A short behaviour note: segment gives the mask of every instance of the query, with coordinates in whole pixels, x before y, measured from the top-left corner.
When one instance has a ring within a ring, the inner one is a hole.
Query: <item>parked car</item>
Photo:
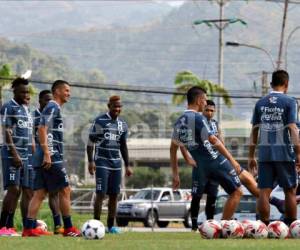
[[[185,227],[191,227],[190,206],[190,195],[188,191],[182,190],[177,190],[175,191],[170,188],[146,188],[142,189],[133,196],[127,200],[122,201],[118,203],[117,211],[116,220],[118,226],[127,226],[129,221],[139,221],[143,222],[145,227],[151,227],[156,224],[160,227],[167,227],[170,221],[179,221],[184,223]]]
[[[242,185],[243,193],[244,194],[241,198],[240,203],[234,214],[233,218],[240,221],[246,219],[252,220],[256,220],[256,198]],[[225,203],[228,198],[228,194],[223,191],[219,191],[216,202],[216,207],[215,212],[214,219],[221,220],[222,216],[223,208]],[[283,215],[281,214],[275,206],[271,205],[270,208],[270,221],[281,220]],[[280,199],[284,199],[284,194],[282,189],[278,186],[272,191],[271,195],[275,197]],[[200,212],[198,218],[198,224],[203,223],[206,219],[205,212]],[[298,210],[297,218],[300,219],[300,205],[298,205]]]

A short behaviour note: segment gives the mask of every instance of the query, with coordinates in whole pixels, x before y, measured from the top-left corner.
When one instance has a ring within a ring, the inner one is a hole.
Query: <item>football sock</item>
[[[206,204],[205,208],[205,212],[207,219],[208,221],[208,219],[212,219],[214,218],[215,208],[216,197],[214,196],[207,196]]]
[[[290,226],[292,223],[293,222],[297,219],[284,218],[284,223],[288,226]]]
[[[6,227],[7,222],[9,213],[5,211],[3,211],[1,212],[0,221],[0,230],[2,227]]]
[[[114,218],[109,218],[108,216],[107,221],[107,226],[108,228],[112,228],[114,225]]]
[[[61,226],[62,225],[61,222],[61,218],[59,214],[55,215],[53,215],[54,226],[55,228]]]
[[[63,221],[65,230],[66,229],[73,227],[72,226],[71,216],[63,216]]]
[[[7,221],[7,225],[6,223],[7,228],[13,228],[14,226],[14,213],[9,212],[8,214]]]
[[[196,196],[196,195],[192,197],[191,206],[191,213],[192,225],[192,229],[196,229],[198,228],[198,224],[197,221],[200,205],[201,196]]]
[[[24,228],[25,227],[27,229],[34,229],[35,227],[34,228],[35,223],[35,219],[31,218],[27,218],[25,224]]]
[[[270,204],[274,205],[279,211],[280,213],[284,213],[285,211],[284,201],[275,197],[271,196],[270,199]]]

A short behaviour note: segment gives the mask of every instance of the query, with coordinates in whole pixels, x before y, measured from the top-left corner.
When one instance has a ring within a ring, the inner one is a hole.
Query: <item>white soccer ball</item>
[[[295,238],[300,238],[300,220],[297,220],[293,222],[290,226],[290,232],[292,237]]]
[[[287,225],[281,221],[273,221],[268,225],[269,237],[271,238],[284,239],[288,237],[289,233],[289,229]]]
[[[200,233],[203,238],[210,239],[219,238],[222,230],[221,226],[219,222],[215,220],[207,220],[200,225],[199,230]]]
[[[239,222],[235,220],[229,220],[225,222],[222,228],[222,236],[225,238],[242,238],[244,235],[244,229],[243,225]]]
[[[87,239],[102,239],[105,235],[105,228],[102,222],[92,219],[84,223],[81,229],[81,232],[84,238]]]
[[[268,228],[262,221],[258,220],[259,221],[255,221],[253,225],[254,225],[254,227],[251,234],[251,238],[259,239],[263,239],[268,237]]]
[[[241,223],[243,225],[244,229],[244,237],[247,238],[252,238],[252,235],[251,235],[253,231],[254,228],[254,224],[256,221],[249,220],[245,219],[246,220],[242,220]]]
[[[48,229],[46,222],[42,220],[37,220],[36,223],[36,228],[38,228],[42,230],[43,231],[47,231]]]

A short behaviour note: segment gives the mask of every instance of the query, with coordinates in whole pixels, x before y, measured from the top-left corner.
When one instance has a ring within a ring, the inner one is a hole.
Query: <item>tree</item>
[[[10,84],[11,80],[8,79],[12,77],[12,73],[10,65],[6,64],[5,64],[1,67],[0,72],[0,107],[2,107],[2,90],[7,86]]]
[[[197,75],[190,71],[180,71],[182,72],[178,72],[175,78],[176,91],[179,92],[186,93],[190,88],[194,86],[198,86],[203,88],[207,91],[207,95],[209,96],[214,94],[218,94],[223,98],[224,102],[228,107],[232,107],[232,102],[226,89],[217,84],[215,84],[208,80],[203,80],[199,79]],[[185,96],[183,95],[173,95],[173,103],[176,104],[180,104],[184,102],[185,100]]]

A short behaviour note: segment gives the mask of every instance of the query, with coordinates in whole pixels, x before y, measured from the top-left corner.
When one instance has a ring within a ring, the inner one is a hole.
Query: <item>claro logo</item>
[[[107,132],[104,134],[104,138],[107,140],[118,141],[120,137],[120,135],[113,134],[109,132]]]
[[[17,126],[20,128],[25,128],[32,129],[33,125],[32,119],[27,120],[29,121],[19,120],[18,119]]]

